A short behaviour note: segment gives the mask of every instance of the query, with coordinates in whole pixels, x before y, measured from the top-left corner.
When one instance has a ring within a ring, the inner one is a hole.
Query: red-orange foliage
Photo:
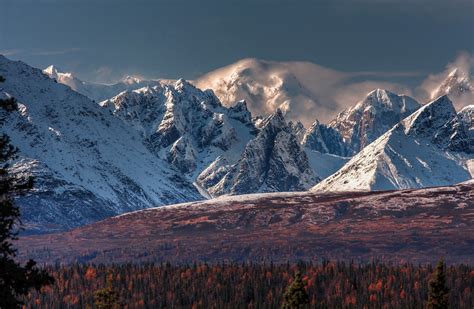
[[[114,290],[120,294],[120,300],[129,308],[276,308],[281,306],[283,294],[296,271],[300,271],[307,280],[306,288],[311,301],[311,308],[405,308],[422,307],[426,304],[431,267],[407,265],[396,266],[379,263],[361,264],[349,264],[341,262],[321,263],[323,264],[301,263],[297,265],[240,264],[212,265],[201,264],[193,265],[125,265],[103,266],[73,265],[69,267],[49,267],[48,272],[52,273],[56,279],[56,284],[51,288],[43,289],[43,293],[33,292],[27,297],[27,308],[84,308],[93,304],[93,295],[96,290],[104,287],[107,277],[111,278]],[[474,278],[471,274],[473,270],[470,266],[459,265],[447,267],[447,280],[450,290],[450,303],[453,308],[473,308]]]
[[[86,280],[92,281],[92,280],[96,279],[97,275],[97,273],[95,269],[92,266],[88,268],[84,276]]]

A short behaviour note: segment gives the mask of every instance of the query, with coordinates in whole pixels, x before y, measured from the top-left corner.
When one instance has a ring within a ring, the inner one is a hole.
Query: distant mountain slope
[[[474,171],[470,167],[474,158],[473,138],[469,136],[463,116],[457,115],[451,102],[445,95],[435,100],[425,105],[370,144],[355,156],[338,171],[315,186],[312,190],[333,191],[362,190],[379,190],[413,188],[448,185],[472,179]]]
[[[166,80],[161,81],[157,80],[143,80],[129,75],[119,82],[114,84],[102,84],[83,81],[79,79],[71,73],[62,72],[55,66],[51,65],[42,71],[50,77],[57,80],[57,82],[68,86],[72,89],[98,102],[112,97],[124,91],[137,89],[149,86],[156,86],[161,84],[159,83],[166,83],[171,82]]]
[[[456,68],[451,71],[441,83],[432,91],[430,95],[432,100],[442,95],[446,95],[456,104],[454,105],[460,109],[467,105],[474,104],[474,86],[472,83],[469,75],[458,68]]]
[[[389,91],[382,89],[376,89],[368,94],[366,98],[355,105],[340,113],[328,126],[337,130],[341,135],[352,153],[355,154],[387,131],[398,122],[418,109],[421,105],[410,97],[403,95],[397,95]]]
[[[474,183],[447,187],[381,192],[353,192],[322,194],[313,192],[258,194],[220,198],[212,200],[144,210],[112,218],[65,233],[36,237],[22,237],[17,244],[20,249],[20,256],[48,263],[76,261],[94,263],[142,262],[147,261],[188,263],[196,261],[217,262],[263,261],[281,262],[327,258],[365,261],[380,258],[388,261],[417,263],[434,262],[441,256],[445,257],[448,263],[461,262],[473,264],[474,260],[474,220]]]
[[[282,110],[288,120],[299,120],[310,123],[315,120],[313,115],[319,115],[320,120],[323,115],[331,115],[337,112],[335,102],[329,100],[327,96],[328,89],[333,87],[349,75],[308,62],[289,61],[289,62],[268,61],[252,58],[248,58],[208,73],[198,78],[195,82],[196,86],[202,89],[212,89],[225,105],[230,105],[239,100],[245,100],[248,104],[251,113],[268,115],[273,113],[278,107]]]
[[[20,199],[23,220],[29,232],[37,231],[42,232],[68,228],[88,223],[121,213],[149,207],[203,198],[191,183],[149,151],[136,130],[126,125],[107,110],[66,86],[56,83],[41,72],[21,62],[14,62],[0,55],[0,74],[7,80],[0,84],[0,96],[4,98],[12,96],[18,99],[20,110],[10,113],[0,112],[5,121],[1,131],[11,137],[13,145],[20,149],[20,157],[13,167],[13,172],[24,173],[31,173],[36,176],[37,184],[33,193]]]

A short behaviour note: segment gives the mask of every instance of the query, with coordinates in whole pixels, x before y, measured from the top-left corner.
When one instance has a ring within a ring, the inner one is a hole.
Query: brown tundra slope
[[[41,262],[51,263],[60,262],[123,262],[166,261],[182,263],[196,261],[225,261],[262,260],[278,262],[326,258],[369,260],[374,258],[399,262],[429,262],[444,256],[448,262],[474,263],[474,183],[453,186],[412,190],[377,192],[323,193],[314,192],[262,194],[229,197],[138,211],[112,218],[63,233],[26,237],[22,237],[17,243],[22,258],[34,258]]]

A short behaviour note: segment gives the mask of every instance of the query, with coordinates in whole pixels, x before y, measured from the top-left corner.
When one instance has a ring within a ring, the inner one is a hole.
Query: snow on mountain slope
[[[324,153],[306,148],[305,147],[305,152],[308,158],[311,169],[320,177],[318,178],[324,179],[338,171],[342,166],[350,160],[350,157],[344,157],[328,153]]]
[[[82,81],[76,77],[71,73],[67,73],[63,72],[56,67],[52,65],[42,71],[50,77],[57,80],[57,82],[68,86],[72,89],[98,102],[108,99],[124,91],[137,89],[149,86],[151,87],[159,85],[163,83],[169,83],[173,81],[165,80],[142,80],[136,77],[128,76],[119,82],[114,84],[102,84]]]
[[[256,130],[252,122],[250,113],[247,109],[244,100],[229,108],[223,107],[212,91],[201,91],[186,81],[182,79],[173,84],[148,87],[133,91],[124,92],[113,98],[99,103],[104,107],[110,108],[115,115],[139,131],[150,149],[159,157],[167,161],[189,177],[194,181],[197,176],[217,159],[232,163],[237,161],[241,152],[249,140],[253,138]]]
[[[445,95],[425,105],[363,149],[338,171],[315,186],[312,190],[342,191],[347,190],[380,190],[424,187],[446,185],[458,183],[474,178],[468,164],[474,159],[474,149],[472,139],[468,134],[464,121],[455,111],[452,103]]]
[[[353,154],[355,154],[387,131],[393,126],[401,120],[412,113],[420,107],[420,104],[410,97],[403,95],[397,95],[389,91],[381,89],[376,89],[368,94],[366,98],[352,107],[347,109],[339,114],[328,126],[335,129],[342,135],[343,139],[348,145]]]
[[[8,113],[0,111],[5,121],[1,131],[10,136],[13,144],[20,149],[20,157],[13,167],[13,172],[31,173],[36,176],[37,184],[33,193],[20,199],[20,203],[23,217],[29,231],[44,232],[69,228],[101,219],[112,215],[153,206],[203,198],[191,183],[149,151],[138,132],[112,115],[109,110],[101,107],[86,97],[61,84],[56,83],[37,69],[32,68],[21,62],[14,62],[0,55],[0,74],[7,80],[0,84],[0,94],[4,97],[13,96],[19,101],[19,111]]]
[[[215,196],[226,194],[288,190],[304,190],[315,184],[317,180],[311,166],[321,168],[326,175],[339,161],[332,156],[325,159],[332,164],[325,165],[324,163],[309,165],[306,155],[299,145],[305,129],[301,123],[286,123],[283,115],[280,111],[272,117],[262,120],[258,129],[255,126],[245,101],[240,101],[230,107],[224,107],[211,90],[202,91],[184,80],[179,80],[173,85],[149,87],[129,92],[124,92],[114,98],[99,103],[106,108],[110,108],[115,115],[131,125],[141,133],[150,149],[159,157],[164,159],[184,173],[205,195]]]
[[[314,173],[309,164],[307,156],[293,132],[286,122],[281,111],[277,109],[275,113],[263,120],[261,128],[256,138],[252,139],[246,146],[238,162],[230,166],[222,166],[213,173],[206,171],[198,180],[205,186],[209,186],[208,191],[214,196],[225,194],[242,194],[256,192],[299,191],[306,190],[320,179]]]

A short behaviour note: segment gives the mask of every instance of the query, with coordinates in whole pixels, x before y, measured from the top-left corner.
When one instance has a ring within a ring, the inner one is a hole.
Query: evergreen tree
[[[114,291],[111,278],[110,277],[107,281],[106,287],[102,289],[97,290],[94,294],[94,307],[98,309],[113,309],[118,308],[120,307],[119,298],[118,294]]]
[[[4,99],[0,99],[0,109],[1,109],[7,112],[11,112],[16,110],[18,109],[18,105],[16,99],[12,97],[10,98]]]
[[[449,290],[446,285],[445,263],[443,259],[440,259],[433,274],[429,283],[429,288],[428,303],[427,308],[432,309],[441,309],[448,308],[448,296]]]
[[[297,272],[293,281],[288,288],[284,295],[284,302],[282,306],[283,309],[293,309],[306,308],[309,303],[309,297],[304,287],[304,284],[302,278],[301,273]]]
[[[38,290],[43,286],[51,284],[55,281],[43,270],[37,269],[35,261],[30,260],[23,266],[15,261],[17,251],[13,246],[12,241],[16,240],[20,229],[17,227],[21,225],[19,208],[14,204],[14,196],[20,195],[32,188],[33,182],[32,178],[21,179],[11,176],[8,171],[9,161],[14,158],[17,151],[10,143],[10,138],[3,133],[0,137],[0,308],[14,308],[19,307],[23,304],[22,297],[26,296],[31,288]],[[0,113],[11,112],[15,105],[7,104],[0,104]],[[5,79],[1,76],[0,80],[2,83]],[[8,102],[17,103],[13,99]]]

